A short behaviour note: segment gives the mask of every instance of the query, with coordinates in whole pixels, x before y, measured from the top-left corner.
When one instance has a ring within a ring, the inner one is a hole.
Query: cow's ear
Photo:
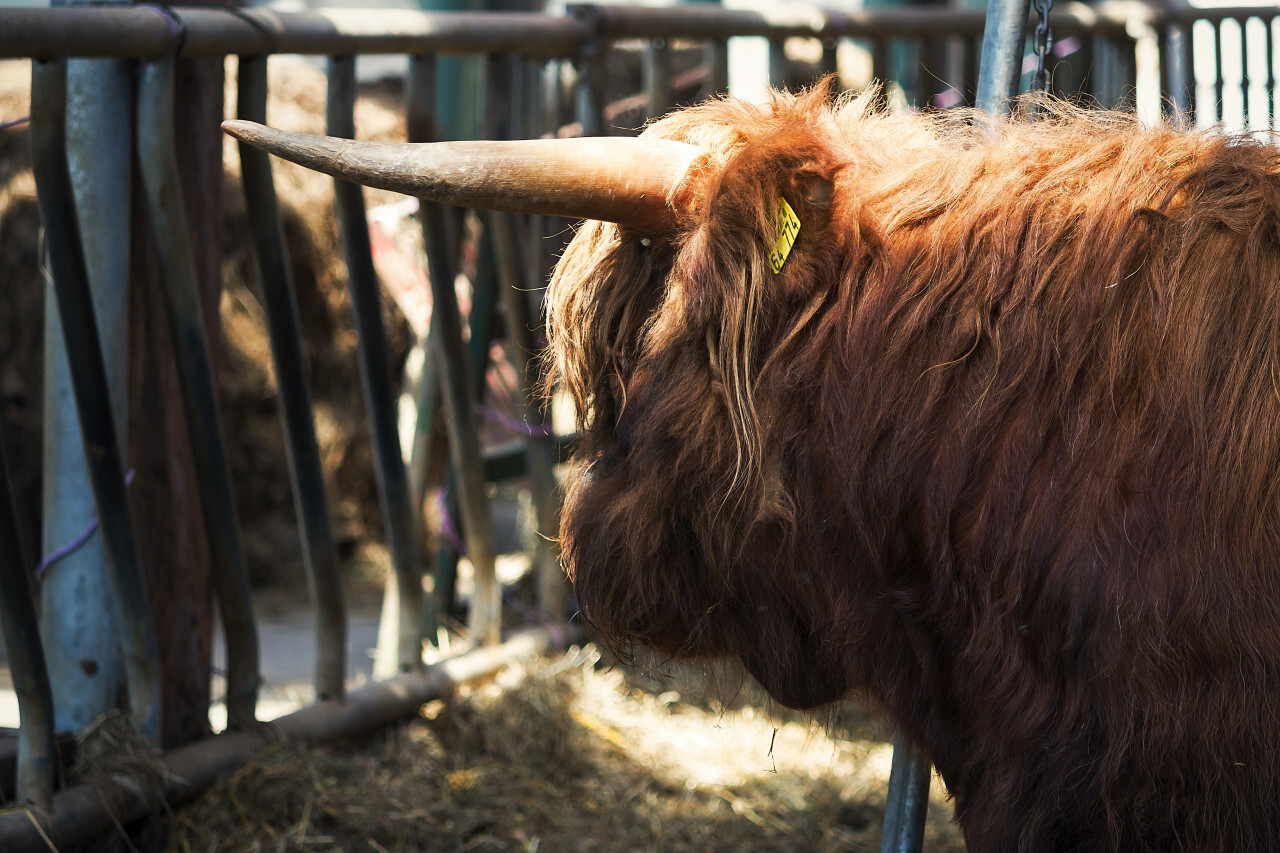
[[[770,260],[774,275],[788,282],[784,290],[796,298],[807,298],[819,278],[813,265],[819,258],[827,256],[832,241],[831,222],[835,200],[835,187],[832,170],[821,168],[820,164],[803,163],[783,173],[777,185],[778,200],[775,204]],[[787,240],[788,222],[790,233]]]
[[[794,181],[797,198],[804,207],[815,215],[824,218],[829,216],[834,196],[834,184],[832,178],[822,170],[806,170],[798,171]]]

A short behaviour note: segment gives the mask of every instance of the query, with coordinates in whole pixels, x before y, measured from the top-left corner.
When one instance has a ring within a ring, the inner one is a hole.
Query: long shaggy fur
[[[1272,146],[1225,135],[1142,128],[1130,119],[1050,105],[1048,118],[990,126],[972,117],[894,117],[872,110],[870,97],[832,104],[822,89],[760,107],[725,100],[674,114],[647,133],[697,144],[706,153],[681,190],[694,203],[672,236],[650,240],[610,224],[586,224],[562,259],[548,301],[555,362],[580,411],[581,449],[563,513],[562,552],[587,620],[619,651],[643,643],[669,655],[736,658],[782,704],[810,709],[859,691],[874,697],[938,767],[954,797],[971,851],[1280,851],[1280,158]],[[780,275],[769,270],[770,213],[779,194],[798,212],[802,231]]]

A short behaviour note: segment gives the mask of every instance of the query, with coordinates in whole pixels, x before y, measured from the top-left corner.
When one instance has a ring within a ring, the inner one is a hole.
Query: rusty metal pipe
[[[390,724],[414,712],[421,704],[447,696],[456,685],[483,678],[516,661],[532,658],[556,647],[563,633],[543,628],[518,632],[501,645],[479,648],[413,673],[403,674],[369,685],[348,695],[345,701],[322,701],[254,729],[216,736],[170,752],[163,759],[166,771],[165,800],[174,804],[194,797],[220,777],[275,743],[314,744],[352,736]],[[58,849],[91,838],[159,810],[160,804],[134,780],[122,775],[108,775],[64,791],[54,796],[51,826],[46,831]],[[8,853],[46,853],[50,848],[37,831],[29,811],[15,811],[0,815],[0,849]]]
[[[164,302],[178,370],[182,400],[201,498],[201,507],[214,569],[214,583],[227,646],[227,705],[230,726],[252,726],[259,683],[259,655],[257,631],[252,615],[247,572],[235,507],[202,308],[199,301],[197,275],[187,227],[173,136],[174,57],[144,63],[139,70],[136,145],[147,208],[159,253]]]

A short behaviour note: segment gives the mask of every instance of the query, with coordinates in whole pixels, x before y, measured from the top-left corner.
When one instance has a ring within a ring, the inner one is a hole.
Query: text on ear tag
[[[800,222],[793,210],[784,198],[779,197],[774,219],[775,227],[774,241],[769,253],[770,266],[774,275],[779,273],[792,248],[800,228]]]

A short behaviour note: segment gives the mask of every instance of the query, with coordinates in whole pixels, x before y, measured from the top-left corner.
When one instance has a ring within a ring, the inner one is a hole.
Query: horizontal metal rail
[[[519,632],[501,645],[479,648],[443,661],[415,673],[405,673],[369,685],[348,695],[346,701],[321,701],[254,729],[210,738],[170,752],[162,758],[165,772],[164,800],[173,803],[188,800],[213,783],[221,775],[242,764],[267,747],[275,743],[317,744],[369,731],[404,718],[426,702],[450,695],[454,686],[489,676],[510,664],[555,649],[564,639],[562,632],[544,627]],[[157,792],[148,791],[132,777],[108,774],[54,795],[50,821],[41,829],[36,823],[44,818],[27,808],[0,814],[0,849],[8,853],[46,853],[51,848],[45,836],[61,849],[155,812]]]
[[[0,58],[79,56],[153,57],[166,53],[178,42],[180,57],[292,53],[315,55],[366,54],[512,54],[551,57],[574,57],[592,38],[718,40],[737,36],[836,38],[893,38],[982,35],[985,15],[981,9],[883,8],[838,12],[794,5],[772,13],[710,6],[642,7],[572,6],[563,18],[531,13],[439,13],[408,10],[338,9],[290,13],[261,10],[173,7],[173,19],[156,7],[103,8],[69,7],[0,10]],[[1055,6],[1052,20],[1056,32],[1066,35],[1093,31],[1120,34],[1135,21],[1158,27],[1172,23],[1256,16],[1266,12],[1255,7],[1205,9],[1176,5],[1157,10],[1140,3],[1123,0],[1090,6],[1076,2]]]
[[[0,58],[76,56],[158,57],[180,41],[180,58],[291,53],[318,55],[426,53],[513,53],[552,56],[572,56],[589,35],[578,21],[529,13],[442,13],[370,9],[280,13],[274,11],[179,7],[171,10],[182,26],[156,7],[121,8],[72,8],[0,9]]]

